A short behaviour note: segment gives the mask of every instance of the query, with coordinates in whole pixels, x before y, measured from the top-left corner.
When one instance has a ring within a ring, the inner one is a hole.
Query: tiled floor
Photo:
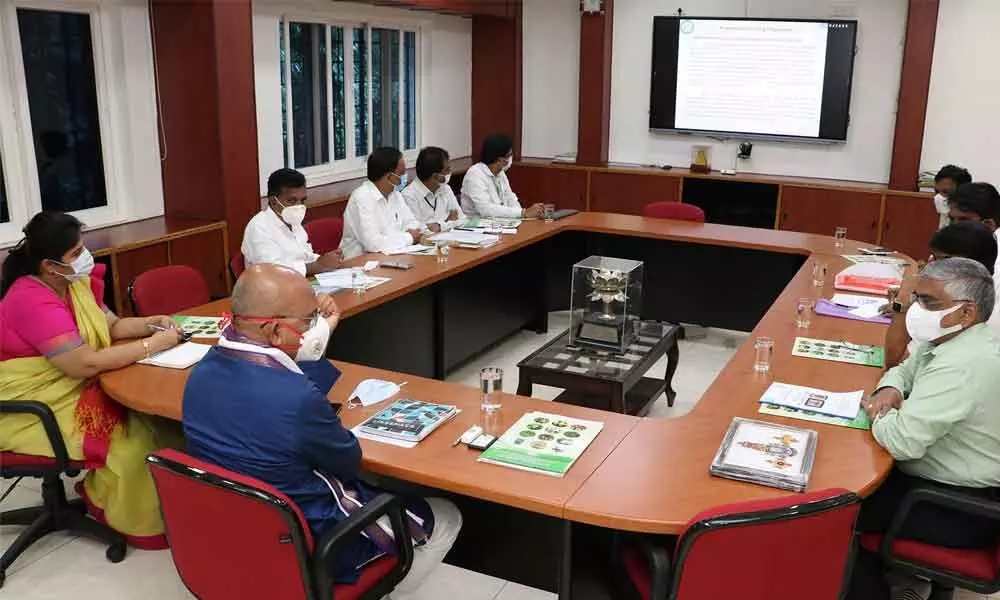
[[[192,598],[176,574],[168,552],[145,552],[131,549],[124,563],[110,564],[105,560],[103,547],[91,541],[62,534],[52,534],[36,544],[9,569],[0,597],[21,600],[61,600],[66,598],[104,600],[188,600]],[[681,342],[680,366],[673,381],[677,396],[674,407],[668,407],[662,398],[655,404],[650,416],[665,418],[677,417],[689,411],[745,338],[744,334],[714,330],[698,332]],[[418,593],[422,600],[455,599],[470,600],[555,600],[553,594],[445,564],[431,575]],[[478,386],[478,370],[484,366],[501,366],[505,370],[504,390],[512,392],[517,388],[516,363],[569,326],[566,313],[555,313],[550,316],[550,333],[546,336],[521,332],[453,374],[448,380]],[[4,510],[37,504],[40,495],[38,482],[29,480],[23,482],[0,506]],[[0,549],[6,548],[20,531],[20,527],[0,527]],[[532,395],[544,399],[552,399],[560,390],[536,385]],[[651,375],[662,376],[666,360],[662,360],[651,369]],[[956,596],[956,600],[975,600],[983,597],[967,593]]]

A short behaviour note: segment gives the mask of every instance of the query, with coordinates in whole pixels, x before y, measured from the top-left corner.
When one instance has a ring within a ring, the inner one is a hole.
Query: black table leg
[[[570,600],[572,597],[573,586],[572,567],[573,557],[572,546],[573,542],[572,535],[572,522],[564,519],[561,546],[561,552],[560,563],[558,578],[558,600]]]
[[[518,369],[519,373],[519,381],[517,390],[517,394],[521,396],[530,396],[533,389],[532,381],[528,369],[522,367]]]
[[[676,396],[676,392],[672,386],[672,380],[677,369],[679,361],[679,346],[676,340],[668,349],[667,354],[668,360],[665,372],[664,379],[666,386],[665,392],[667,399],[668,407],[673,407]]]

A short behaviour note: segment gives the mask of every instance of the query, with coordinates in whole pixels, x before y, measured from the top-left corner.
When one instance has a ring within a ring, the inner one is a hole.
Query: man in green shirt
[[[882,533],[887,529],[904,498],[911,490],[925,488],[955,491],[981,498],[995,498],[1000,482],[1000,342],[984,324],[994,309],[995,290],[989,271],[979,262],[966,258],[947,258],[931,262],[920,272],[906,320],[908,333],[919,345],[905,361],[885,374],[865,406],[872,421],[872,437],[898,461],[885,483],[863,503],[857,526],[860,532]],[[952,548],[980,548],[994,545],[1000,533],[1000,523],[920,502],[912,508],[897,537]],[[875,556],[862,550],[857,556],[849,600],[889,598],[889,586]],[[892,597],[925,598],[930,589],[927,583],[892,574]]]
[[[911,337],[920,344],[912,356],[885,374],[866,407],[873,420],[872,435],[897,461],[896,468],[883,486],[866,501],[860,524],[867,531],[885,528],[904,494],[917,487],[941,487],[992,498],[994,489],[1000,486],[1000,343],[985,325],[994,307],[995,293],[991,276],[982,264],[968,258],[950,258],[929,263],[920,274],[914,295],[914,302],[907,314],[907,327]],[[952,547],[979,547],[996,542],[998,524],[929,508],[912,512],[903,528],[901,537]]]

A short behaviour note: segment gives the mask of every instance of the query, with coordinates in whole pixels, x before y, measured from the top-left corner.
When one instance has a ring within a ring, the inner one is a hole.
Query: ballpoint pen
[[[152,330],[159,332],[160,331],[170,331],[175,328],[169,328],[154,324],[147,324],[147,327]],[[190,340],[193,334],[182,329],[176,328],[180,333],[182,341],[186,341]]]

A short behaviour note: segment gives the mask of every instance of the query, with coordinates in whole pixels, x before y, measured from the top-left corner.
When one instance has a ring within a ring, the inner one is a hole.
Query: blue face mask
[[[401,175],[396,175],[400,179],[399,183],[395,186],[395,190],[401,193],[406,186],[408,182],[408,172]]]

